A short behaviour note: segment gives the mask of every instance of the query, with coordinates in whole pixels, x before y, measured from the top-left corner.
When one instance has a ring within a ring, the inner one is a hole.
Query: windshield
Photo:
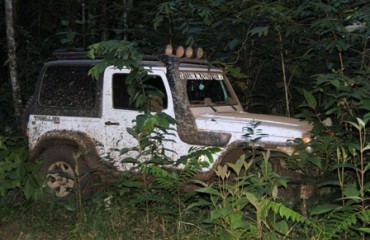
[[[221,73],[203,72],[180,72],[180,78],[187,81],[187,93],[189,100],[190,104],[228,104],[230,99],[230,94],[224,82],[224,78]]]

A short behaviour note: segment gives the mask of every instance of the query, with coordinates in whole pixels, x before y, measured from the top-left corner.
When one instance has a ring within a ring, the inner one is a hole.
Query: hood
[[[207,113],[196,116],[196,123],[199,130],[228,133],[232,134],[231,141],[242,140],[251,140],[261,136],[259,141],[280,144],[286,144],[287,141],[296,139],[297,138],[302,138],[309,133],[312,127],[308,122],[293,118],[279,116],[259,114],[253,114],[245,112],[216,112],[212,113]],[[242,137],[252,129],[253,133],[249,138]],[[253,130],[253,123],[257,123],[256,122],[260,123]]]

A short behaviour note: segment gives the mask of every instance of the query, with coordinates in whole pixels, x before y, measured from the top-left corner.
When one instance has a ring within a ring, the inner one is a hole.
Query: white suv
[[[76,179],[70,176],[76,176],[76,170],[85,171],[92,169],[104,180],[105,174],[111,170],[105,160],[108,155],[119,169],[129,169],[130,165],[120,164],[121,157],[112,150],[137,145],[136,141],[127,131],[139,113],[137,109],[130,105],[125,80],[131,70],[124,68],[120,70],[113,66],[107,67],[97,82],[87,75],[90,68],[100,60],[87,59],[79,54],[67,53],[45,63],[39,75],[33,99],[27,106],[27,130],[31,160],[43,159],[43,173],[46,177],[48,185],[55,190],[58,197],[66,197],[76,185]],[[211,67],[204,61],[182,58],[169,54],[145,57],[142,63],[149,73],[150,77],[149,83],[163,92],[164,97],[155,111],[162,111],[175,119],[177,132],[171,137],[173,141],[166,141],[166,147],[173,150],[169,156],[175,160],[180,156],[187,154],[190,148],[196,146],[216,146],[221,148],[221,152],[215,155],[215,160],[201,175],[204,179],[212,177],[215,167],[237,160],[242,153],[245,146],[245,128],[254,122],[259,122],[259,130],[265,135],[256,143],[263,149],[290,154],[294,151],[294,144],[290,141],[299,138],[306,139],[312,126],[306,122],[286,117],[248,113],[244,111],[231,85],[221,69]],[[74,155],[78,151],[79,156]]]

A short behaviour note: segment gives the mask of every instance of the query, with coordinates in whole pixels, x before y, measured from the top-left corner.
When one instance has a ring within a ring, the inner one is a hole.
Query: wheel
[[[82,156],[78,156],[76,148],[64,145],[48,147],[41,155],[42,165],[41,173],[45,180],[45,186],[49,187],[57,198],[61,199],[65,199],[69,198],[77,192],[78,194],[87,195],[88,190],[93,183],[94,177],[84,160]]]

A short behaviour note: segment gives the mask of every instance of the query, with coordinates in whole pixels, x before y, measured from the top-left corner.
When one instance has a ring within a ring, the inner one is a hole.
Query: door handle
[[[116,126],[121,125],[117,122],[114,122],[109,121],[105,122],[105,125],[118,125]]]

